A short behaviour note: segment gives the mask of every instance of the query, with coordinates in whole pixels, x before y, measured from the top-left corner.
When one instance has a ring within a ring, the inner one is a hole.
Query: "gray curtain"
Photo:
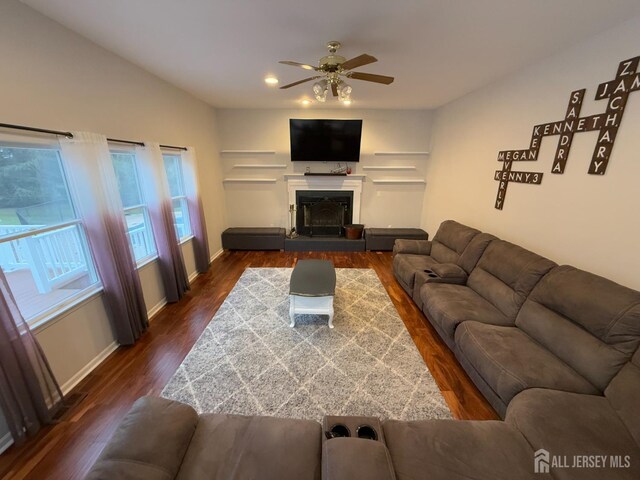
[[[171,303],[179,301],[189,289],[188,277],[174,222],[172,201],[170,193],[161,150],[158,143],[145,142],[145,147],[136,147],[136,155],[139,162],[141,177],[141,183],[147,204],[157,248],[160,271],[167,301]]]
[[[196,266],[199,273],[204,273],[209,270],[210,260],[210,253],[203,207],[201,198],[199,194],[198,182],[197,163],[194,148],[188,147],[186,152],[182,152],[185,185],[192,230],[194,236],[193,243]]]
[[[0,408],[3,413],[15,443],[19,444],[39,430],[41,426],[50,422],[51,416],[62,400],[62,393],[43,352],[20,312],[7,282],[4,272],[0,268]]]
[[[73,139],[60,139],[62,154],[74,192],[77,207],[80,212],[104,291],[104,296],[115,337],[120,345],[132,345],[148,328],[148,318],[141,285],[134,256],[129,243],[117,182],[106,137],[102,135],[84,132],[74,132]]]

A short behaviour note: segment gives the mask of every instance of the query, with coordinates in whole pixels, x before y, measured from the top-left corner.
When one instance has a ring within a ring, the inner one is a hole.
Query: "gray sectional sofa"
[[[396,240],[393,267],[398,282],[412,298],[504,421],[423,420],[410,422],[387,420],[382,423],[381,442],[354,438],[326,439],[320,424],[312,421],[214,414],[198,416],[189,406],[150,396],[137,401],[90,472],[87,479],[159,480],[184,479],[283,479],[453,480],[534,479],[640,479],[640,293],[588,272],[555,263],[521,247],[453,221],[445,221],[431,241]],[[534,473],[534,456],[543,454],[549,452],[550,471]]]

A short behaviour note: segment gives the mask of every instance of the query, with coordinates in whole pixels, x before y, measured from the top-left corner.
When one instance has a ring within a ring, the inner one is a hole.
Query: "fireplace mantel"
[[[362,190],[362,184],[367,175],[326,176],[313,176],[301,174],[285,174],[284,177],[287,182],[289,205],[296,205],[296,191],[313,190],[348,191],[353,191],[353,208],[352,212],[353,216],[352,221],[356,224],[360,223],[361,196]]]

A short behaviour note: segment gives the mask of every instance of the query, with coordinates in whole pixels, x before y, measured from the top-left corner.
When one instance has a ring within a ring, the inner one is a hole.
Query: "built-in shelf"
[[[310,176],[302,174],[285,174],[284,176],[285,180],[294,179],[306,179],[312,181],[316,180],[319,181],[327,181],[338,180],[342,181],[347,180],[364,180],[366,177],[366,175],[356,174],[340,175],[314,176]]]
[[[229,183],[274,183],[278,180],[275,178],[224,178],[222,182]]]
[[[371,182],[378,184],[426,184],[426,180],[417,178],[415,179],[400,179],[382,178],[377,179],[372,179]]]
[[[425,151],[415,151],[411,152],[403,151],[397,151],[395,152],[374,152],[374,155],[379,156],[420,156],[429,155],[429,152]]]
[[[221,150],[222,155],[223,154],[267,154],[267,155],[276,153],[276,151],[268,150]]]
[[[417,166],[402,165],[404,166],[363,166],[362,169],[365,170],[380,170],[378,171],[387,170],[416,170]]]
[[[286,168],[286,164],[236,164],[232,166],[234,167],[232,168],[262,168],[266,169],[273,168]]]

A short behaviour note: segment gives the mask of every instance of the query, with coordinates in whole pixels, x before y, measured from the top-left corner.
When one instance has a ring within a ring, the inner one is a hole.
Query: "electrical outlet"
[[[376,194],[377,197],[381,197],[382,196],[382,192],[381,191],[377,191]]]

